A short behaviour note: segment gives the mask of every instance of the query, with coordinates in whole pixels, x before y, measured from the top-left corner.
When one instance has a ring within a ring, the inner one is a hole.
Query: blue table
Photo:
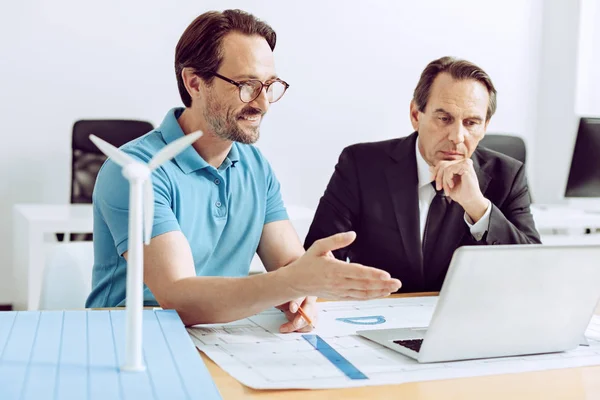
[[[145,372],[122,372],[119,367],[124,362],[125,346],[125,310],[89,310],[85,311],[0,312],[0,400],[24,399],[124,399],[222,399],[210,375],[176,312],[171,310],[143,310],[143,352],[146,368]]]

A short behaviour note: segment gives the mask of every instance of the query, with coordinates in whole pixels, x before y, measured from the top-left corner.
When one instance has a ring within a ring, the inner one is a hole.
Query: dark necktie
[[[436,194],[430,205],[424,230],[422,245],[423,257],[424,261],[427,260],[434,251],[439,234],[442,228],[444,218],[448,205],[443,190],[437,191],[436,189]],[[435,181],[431,183],[435,191]]]

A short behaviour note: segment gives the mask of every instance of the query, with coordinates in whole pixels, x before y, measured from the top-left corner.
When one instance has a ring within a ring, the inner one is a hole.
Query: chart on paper
[[[391,350],[356,335],[356,330],[428,326],[438,297],[415,297],[377,300],[365,302],[333,302],[319,303],[320,310],[317,328],[308,335],[299,333],[279,334],[279,326],[287,320],[279,310],[271,309],[249,318],[227,324],[199,325],[188,330],[196,346],[228,373],[247,386],[259,389],[300,388],[337,388],[401,383],[406,382],[519,372],[600,364],[600,318],[595,317],[587,333],[590,347],[580,347],[570,352],[529,356],[428,364],[422,364]]]

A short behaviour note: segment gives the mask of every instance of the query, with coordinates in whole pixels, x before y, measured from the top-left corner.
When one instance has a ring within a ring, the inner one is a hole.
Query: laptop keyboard
[[[392,341],[395,343],[399,345],[410,349],[418,353],[420,350],[423,340],[424,339],[411,339],[407,340],[400,340]]]

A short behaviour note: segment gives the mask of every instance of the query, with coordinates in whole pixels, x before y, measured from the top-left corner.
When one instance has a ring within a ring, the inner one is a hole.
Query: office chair
[[[147,121],[127,120],[79,120],[74,123],[72,135],[71,191],[71,204],[85,203],[92,204],[92,194],[96,178],[99,170],[106,158],[89,139],[89,135],[93,134],[118,147],[145,134],[153,129],[153,125]],[[91,234],[71,235],[72,240],[91,240]],[[57,236],[60,242],[61,237]]]
[[[525,143],[521,137],[501,134],[486,134],[479,144],[481,146],[490,149],[509,156],[525,163],[526,159],[526,150]]]
[[[526,160],[526,149],[524,140],[517,136],[498,134],[486,134],[483,139],[479,143],[480,146],[493,150],[511,157],[525,164]],[[530,202],[534,202],[530,191],[529,196]]]

